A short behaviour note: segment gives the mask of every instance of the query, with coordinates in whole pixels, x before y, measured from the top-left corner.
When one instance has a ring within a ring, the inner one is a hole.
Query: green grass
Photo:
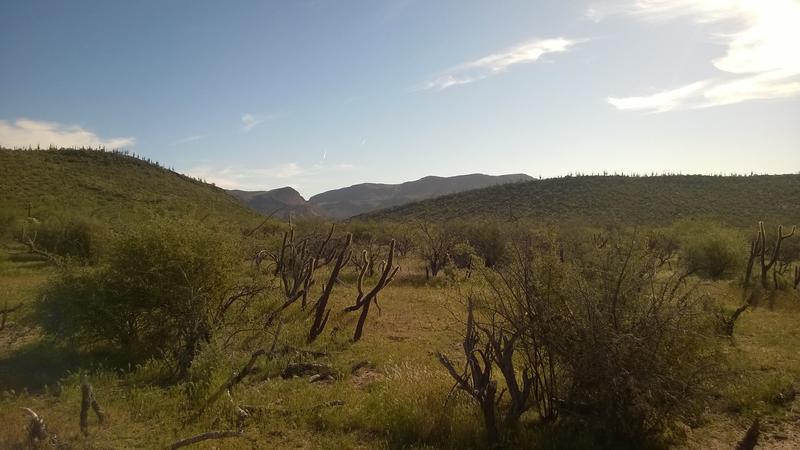
[[[420,260],[401,259],[404,269],[398,279],[380,295],[381,311],[373,310],[362,342],[347,343],[356,317],[338,312],[351,301],[355,292],[350,272],[342,279],[346,284],[334,292],[331,324],[313,348],[330,353],[319,360],[332,364],[340,378],[330,383],[310,384],[306,378],[283,380],[278,375],[286,363],[308,358],[289,354],[259,365],[231,394],[237,403],[258,406],[257,413],[246,422],[245,437],[199,446],[201,448],[484,448],[482,420],[474,406],[461,394],[451,395],[452,381],[435,359],[436,350],[458,356],[463,316],[462,294],[478,281],[440,279],[426,284]],[[42,339],[33,329],[25,329],[26,341],[0,344],[0,448],[13,448],[23,440],[26,421],[21,408],[28,406],[44,416],[50,428],[62,441],[79,448],[157,448],[183,437],[210,430],[232,428],[231,404],[224,397],[195,421],[187,422],[199,400],[247,360],[251,348],[208,351],[198,364],[211,364],[214,368],[210,385],[195,387],[197,394],[190,394],[191,385],[160,386],[151,381],[159,365],[151,362],[133,370],[102,365],[99,355],[68,350]],[[706,420],[690,431],[687,443],[692,447],[732,448],[754,416],[780,424],[788,409],[771,401],[779,391],[800,382],[800,330],[800,296],[794,291],[779,292],[774,300],[746,313],[737,325],[735,339],[726,349],[729,370]],[[30,302],[54,269],[24,260],[13,246],[6,248],[0,266],[6,294],[15,301]],[[79,434],[80,374],[87,374],[110,420],[103,426],[91,421],[89,437]],[[564,441],[576,443],[571,431],[554,428],[527,436],[527,447],[560,448]],[[732,307],[742,295],[734,283],[723,281],[707,284],[708,292]],[[307,331],[307,316],[296,310],[282,335],[288,342]],[[351,366],[365,359],[371,363],[367,370],[352,375]],[[331,399],[345,402],[341,406],[319,407]],[[15,322],[8,329],[13,333],[28,325]]]
[[[670,223],[679,218],[710,218],[735,227],[752,227],[761,219],[770,224],[782,223],[786,225],[800,223],[800,175],[744,176],[687,176],[677,175],[642,177],[603,176],[583,176],[556,178],[497,186],[445,196],[366,214],[358,218],[401,222],[416,218],[425,218],[436,221],[446,221],[465,217],[530,218],[542,222],[552,222],[564,226],[568,224],[595,225],[601,223],[616,222],[628,225],[659,225]]]
[[[474,405],[460,393],[452,394],[453,381],[436,360],[436,351],[459,357],[465,293],[483,287],[477,275],[466,281],[463,273],[426,282],[422,262],[412,256],[398,259],[403,270],[379,298],[380,310],[372,308],[361,342],[349,342],[357,316],[340,312],[356,295],[354,268],[348,268],[333,296],[330,323],[312,349],[329,353],[320,360],[331,365],[340,376],[330,383],[311,383],[305,378],[282,380],[278,375],[285,364],[310,358],[292,353],[264,361],[231,393],[236,403],[258,407],[246,423],[244,437],[197,446],[207,448],[485,448],[482,420]],[[247,361],[252,351],[270,343],[261,341],[224,347],[214,342],[199,356],[197,367],[209,369],[208,383],[162,384],[156,381],[163,367],[156,361],[136,367],[123,366],[98,349],[77,348],[47,339],[27,316],[42,287],[57,270],[19,245],[7,243],[0,233],[0,306],[22,304],[0,333],[0,448],[18,448],[24,439],[27,420],[21,409],[29,406],[44,417],[50,430],[72,448],[160,448],[175,440],[212,429],[231,429],[234,421],[231,403],[224,396],[195,420],[189,420],[202,400]],[[623,218],[631,224],[671,224],[675,215],[711,217],[735,226],[751,226],[759,219],[787,224],[799,222],[800,177],[791,175],[771,177],[568,178],[505,186],[460,194],[377,214],[401,221],[436,210],[433,218],[444,219],[460,214],[507,216],[509,200],[516,216],[593,225],[600,221]],[[35,216],[91,216],[113,227],[159,215],[190,216],[229,224],[235,229],[253,227],[263,219],[218,189],[125,155],[86,151],[0,151],[0,212],[23,217],[29,200]],[[737,325],[734,340],[725,347],[726,370],[703,422],[688,427],[685,445],[691,448],[733,448],[755,416],[764,419],[766,440],[799,419],[790,407],[774,400],[790,386],[800,387],[800,294],[792,289],[765,296],[757,308],[745,313]],[[81,376],[88,377],[109,417],[102,426],[92,418],[88,437],[78,431]],[[563,443],[587,446],[571,429],[536,428],[519,443],[521,448],[563,448]],[[292,308],[280,341],[301,346],[309,325],[309,313]],[[705,283],[708,294],[733,309],[742,297],[739,286],[729,280]],[[367,369],[352,374],[353,364],[369,360]],[[788,432],[788,443],[800,445],[800,437]],[[344,401],[341,405],[320,407],[331,399]],[[244,243],[261,249],[262,241]]]

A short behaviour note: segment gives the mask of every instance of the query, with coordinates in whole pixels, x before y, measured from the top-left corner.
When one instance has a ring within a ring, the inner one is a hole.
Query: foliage
[[[19,239],[25,243],[29,242],[37,248],[58,256],[76,261],[82,264],[97,263],[102,253],[108,237],[105,229],[99,222],[90,218],[72,217],[64,219],[53,216],[42,222],[32,221],[26,222],[18,232],[22,234]]]
[[[35,314],[47,333],[85,343],[108,343],[118,348],[134,362],[157,356],[168,356],[176,363],[176,377],[184,377],[201,345],[209,340],[224,316],[232,286],[231,270],[238,262],[236,253],[228,238],[197,223],[161,220],[131,229],[117,240],[111,249],[107,263],[96,269],[68,269],[47,286],[35,306]]]
[[[451,255],[450,254],[454,247],[458,242],[457,234],[450,228],[437,224],[433,224],[426,221],[421,221],[417,223],[418,229],[417,246],[421,255],[427,264],[426,271],[427,276],[435,278],[439,272],[450,264]]]
[[[508,236],[499,222],[490,220],[475,220],[467,222],[463,226],[463,232],[464,238],[471,246],[475,251],[474,253],[482,259],[485,267],[492,268],[501,263],[506,255],[506,249],[508,242]]]
[[[679,246],[680,261],[685,268],[711,279],[729,278],[738,274],[743,267],[745,260],[746,241],[741,233],[715,222],[704,220],[682,220],[673,225],[672,229]]]
[[[577,421],[605,447],[639,446],[676,422],[698,415],[718,368],[717,349],[712,316],[705,307],[705,297],[697,293],[694,285],[685,286],[685,275],[663,270],[665,264],[636,236],[613,236],[611,244],[564,261],[555,241],[540,243],[516,241],[512,262],[486,274],[490,289],[483,301],[486,311],[475,327],[481,331],[486,348],[479,352],[484,363],[472,363],[485,375],[492,364],[502,373],[510,394],[510,411],[527,403],[526,390],[540,417],[546,420],[558,417]],[[480,379],[472,368],[472,380]],[[497,404],[492,397],[487,405]]]

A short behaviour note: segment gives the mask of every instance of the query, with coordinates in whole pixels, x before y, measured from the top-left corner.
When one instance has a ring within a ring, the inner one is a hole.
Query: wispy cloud
[[[273,115],[257,115],[246,113],[241,116],[242,128],[243,131],[248,132],[257,127],[275,118]]]
[[[207,136],[203,135],[195,135],[191,136],[188,136],[177,140],[172,143],[172,145],[179,145],[198,141],[203,139]]]
[[[611,97],[607,101],[620,110],[639,110],[653,112],[664,112],[678,109],[701,108],[733,104],[752,100],[781,98],[800,94],[800,52],[796,49],[800,38],[800,2],[788,0],[640,0],[616,6],[610,10],[593,9],[589,15],[601,20],[611,14],[623,14],[642,20],[671,20],[683,17],[689,17],[702,24],[725,24],[733,30],[723,34],[717,33],[709,37],[726,45],[725,54],[712,60],[711,64],[721,72],[719,76],[694,82],[683,86],[642,96],[628,97]]]
[[[535,62],[545,55],[552,53],[560,53],[571,49],[578,41],[561,38],[548,39],[528,41],[505,50],[453,67],[421,86],[423,90],[435,89],[442,90],[451,87],[466,84],[485,79],[498,74],[506,72],[516,65]]]
[[[0,145],[7,147],[21,147],[36,146],[47,147],[51,146],[62,147],[104,147],[108,149],[115,149],[134,146],[135,142],[134,137],[124,137],[105,139],[77,125],[66,125],[54,122],[40,121],[24,118],[19,118],[12,122],[0,120]]]

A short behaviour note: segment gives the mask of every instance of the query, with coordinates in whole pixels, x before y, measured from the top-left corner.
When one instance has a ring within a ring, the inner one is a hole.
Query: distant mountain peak
[[[263,214],[272,215],[279,218],[286,219],[291,215],[293,217],[309,217],[321,216],[322,212],[317,209],[306,201],[299,192],[290,186],[288,186],[266,191],[255,191],[229,190],[228,192],[255,210]]]
[[[446,177],[431,175],[419,179],[398,184],[364,183],[325,192],[311,197],[309,202],[325,212],[327,216],[338,219],[342,219],[381,209],[455,193],[497,185],[532,180],[530,176],[523,174],[516,174],[495,176],[477,173]]]
[[[336,219],[345,219],[356,215],[417,201],[455,193],[497,185],[532,180],[530,176],[523,174],[514,174],[497,176],[475,173],[448,177],[430,175],[419,179],[398,184],[370,183],[362,183],[325,192],[312,196],[307,202],[294,188],[286,187],[265,191],[250,191],[230,190],[231,194],[261,213],[270,214],[277,210],[276,216],[286,218],[290,211],[294,217],[315,216],[324,216]]]

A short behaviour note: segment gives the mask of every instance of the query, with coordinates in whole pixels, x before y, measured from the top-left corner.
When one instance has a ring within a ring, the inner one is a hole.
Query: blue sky
[[[800,169],[800,0],[623,0],[619,1],[321,0],[217,2],[205,1],[24,1],[0,4],[0,146],[95,145],[123,147],[227,188],[266,189],[292,185],[305,195],[362,182],[400,182],[430,175],[523,173],[546,177],[575,172],[656,172],[709,173],[748,172],[789,173]]]

